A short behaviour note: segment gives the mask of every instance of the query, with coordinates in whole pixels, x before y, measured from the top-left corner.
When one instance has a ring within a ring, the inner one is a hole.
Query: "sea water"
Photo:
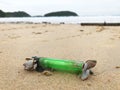
[[[10,22],[14,22],[12,23],[21,22],[25,22],[40,23],[46,22],[53,23],[70,23],[74,24],[83,23],[105,23],[103,22],[110,23],[120,23],[120,16],[79,16],[77,17],[26,17],[12,18],[0,18],[0,22],[5,22],[3,23]]]

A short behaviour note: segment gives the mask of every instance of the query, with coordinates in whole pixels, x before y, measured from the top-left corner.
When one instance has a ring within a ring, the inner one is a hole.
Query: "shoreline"
[[[88,25],[102,25],[111,26],[109,25],[115,26],[119,26],[120,24],[120,16],[80,16],[78,17],[44,17],[40,18],[42,17],[36,18],[31,18],[33,17],[29,18],[24,18],[26,17],[18,18],[0,18],[0,22],[3,23],[37,23],[52,24],[73,24]]]
[[[85,22],[84,24],[84,22],[80,23],[68,23],[62,22],[58,23],[44,22],[24,22],[20,21],[22,22],[0,22],[0,24],[59,24],[57,25],[62,24],[71,24],[75,25],[88,26],[120,26],[120,23],[106,23],[108,22],[102,23],[95,23],[91,22],[89,23]]]

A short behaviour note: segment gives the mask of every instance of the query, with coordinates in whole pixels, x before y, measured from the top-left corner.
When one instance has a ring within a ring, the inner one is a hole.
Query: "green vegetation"
[[[5,17],[5,13],[1,10],[0,11],[0,17]]]
[[[54,12],[48,13],[44,15],[45,17],[58,16],[79,16],[75,13],[70,11],[57,11],[59,12]]]
[[[25,12],[21,11],[17,11],[19,12],[8,12],[6,13],[6,17],[30,17],[30,15]]]
[[[5,12],[1,10],[0,11],[0,17],[31,17],[29,14],[23,11],[11,12]],[[55,12],[51,12],[44,15],[44,17],[58,16],[78,16],[75,12],[67,11],[59,11]],[[32,16],[35,17],[43,17],[40,15],[36,15],[38,16]]]
[[[3,12],[1,9],[0,12],[0,17],[30,17],[30,15],[25,12],[21,11],[15,12]]]

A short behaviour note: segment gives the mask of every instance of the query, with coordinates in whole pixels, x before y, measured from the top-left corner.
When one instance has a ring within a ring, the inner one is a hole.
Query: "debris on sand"
[[[85,30],[80,30],[82,32]]]
[[[51,74],[53,73],[49,71],[45,71],[41,73],[44,75],[49,76],[53,75]]]
[[[120,68],[120,66],[116,66],[115,68],[118,68],[116,69]]]

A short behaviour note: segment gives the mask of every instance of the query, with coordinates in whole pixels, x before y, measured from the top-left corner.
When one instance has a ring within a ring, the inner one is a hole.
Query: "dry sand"
[[[107,27],[99,26],[90,26],[70,25],[51,24],[47,25],[43,24],[0,24],[0,90],[120,90],[120,27],[118,26],[112,27],[114,26],[105,26]],[[25,57],[29,57],[34,56],[34,55],[48,57],[67,59],[71,59],[81,61],[85,61],[89,59],[93,59],[98,61],[97,66],[93,69],[94,73],[94,75],[89,77],[89,79],[85,81],[80,80],[76,75],[72,74],[65,73],[59,72],[54,72],[54,74],[53,75],[48,77],[43,75],[40,73],[34,71],[32,72],[25,71],[22,64],[25,62]]]

